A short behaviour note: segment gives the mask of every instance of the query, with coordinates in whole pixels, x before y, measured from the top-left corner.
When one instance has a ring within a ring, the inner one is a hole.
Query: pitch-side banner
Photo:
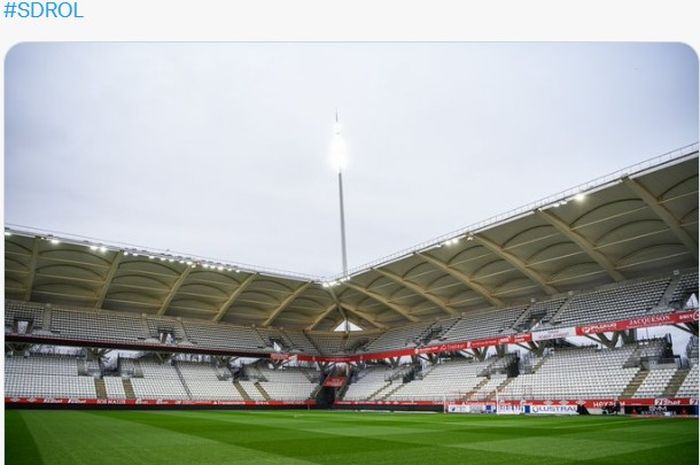
[[[651,315],[622,321],[601,323],[581,326],[576,328],[576,335],[594,334],[604,332],[619,331],[647,327],[668,325],[697,322],[699,317],[698,310],[665,314]]]
[[[576,327],[571,327],[569,328],[560,328],[552,329],[544,331],[540,331],[532,333],[532,341],[539,341],[572,337],[572,336],[576,336]]]
[[[52,397],[5,397],[5,404],[64,404],[87,405],[107,405],[154,406],[158,405],[179,406],[257,406],[286,406],[315,405],[315,400],[295,401],[282,401],[278,400],[260,401],[237,401],[215,400],[187,400],[165,399],[90,399],[74,398]]]

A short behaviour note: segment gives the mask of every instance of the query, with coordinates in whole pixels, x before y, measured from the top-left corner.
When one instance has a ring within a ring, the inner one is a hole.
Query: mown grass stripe
[[[40,465],[44,463],[38,449],[33,436],[26,424],[23,418],[23,412],[15,410],[5,410],[5,464],[28,465]]]

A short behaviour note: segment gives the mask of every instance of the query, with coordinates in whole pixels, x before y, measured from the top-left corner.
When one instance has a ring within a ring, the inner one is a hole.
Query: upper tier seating
[[[659,304],[670,282],[670,278],[649,280],[641,280],[607,286],[598,290],[583,293],[573,296],[564,309],[551,323],[563,327],[628,319],[648,312]]]
[[[353,353],[352,348],[363,341],[368,341],[370,337],[361,333],[349,333],[349,335],[339,332],[335,333],[316,333],[311,335],[310,337],[314,342],[316,346],[322,348],[322,355],[342,355],[348,353]]]
[[[400,349],[416,346],[416,338],[432,324],[432,322],[421,322],[403,325],[405,326],[394,328],[388,330],[376,339],[372,341],[365,347],[364,351],[369,353]]]
[[[172,332],[176,344],[216,350],[246,351],[258,353],[271,352],[270,337],[282,341],[286,351],[297,351],[307,354],[338,355],[356,350],[365,353],[388,351],[444,342],[456,342],[502,336],[524,331],[574,326],[628,319],[672,310],[662,302],[683,298],[690,292],[697,292],[697,270],[674,277],[630,280],[571,295],[559,295],[545,301],[499,309],[485,309],[469,311],[463,317],[427,322],[410,323],[400,327],[390,329],[378,335],[374,332],[352,335],[344,342],[343,336],[297,329],[256,328],[201,320],[141,315],[5,300],[5,332],[10,333],[17,330],[17,321],[32,321],[32,334],[64,339],[143,344],[156,344],[160,331]],[[370,341],[363,347],[358,347],[363,339]]]
[[[695,272],[687,273],[681,276],[675,289],[669,300],[672,303],[685,304],[684,300],[688,298],[692,294],[698,295],[698,273],[696,270]]]
[[[226,324],[220,324],[201,322],[196,322],[189,319],[184,325],[187,333],[189,337],[189,341],[199,346],[213,348],[249,350],[259,352],[272,350],[269,346],[254,329]]]
[[[69,311],[53,309],[51,316],[51,331],[64,337],[87,340],[132,341],[145,338],[140,318],[132,315],[109,312],[102,312],[98,313]]]
[[[440,339],[446,342],[453,342],[486,338],[507,335],[515,333],[511,328],[518,317],[522,315],[527,306],[517,306],[503,309],[481,311],[467,314],[453,325]]]

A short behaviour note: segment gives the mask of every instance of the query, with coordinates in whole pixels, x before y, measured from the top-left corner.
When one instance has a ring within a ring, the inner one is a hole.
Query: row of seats
[[[698,364],[696,362],[691,368],[685,378],[676,394],[676,397],[697,397],[698,395],[699,372],[698,368]]]
[[[535,366],[540,365],[534,374],[521,374],[505,386],[501,394],[506,398],[562,399],[583,398],[618,398],[639,371],[638,367],[623,368],[636,349],[634,344],[615,349],[580,348],[556,350],[536,362]]]
[[[185,384],[189,390],[193,399],[232,400],[243,400],[242,396],[235,388],[231,379],[220,379],[217,372],[216,367],[208,363],[202,363],[178,361],[177,366],[181,374]]]
[[[385,379],[393,372],[391,367],[384,365],[367,367],[358,374],[357,380],[350,384],[344,396],[345,400],[359,401],[360,400],[369,400],[373,394],[381,389],[385,389],[391,382]]]
[[[492,361],[481,362],[466,360],[452,360],[435,366],[421,379],[416,379],[404,384],[388,396],[385,400],[428,400],[457,399],[465,397],[467,393],[474,389],[487,378],[478,376]]]
[[[40,397],[65,397],[96,398],[95,380],[92,376],[79,376],[77,367],[78,357],[33,354],[29,356],[5,356],[5,396]]]
[[[646,377],[635,393],[633,397],[638,398],[649,398],[662,396],[672,377],[676,374],[677,367],[670,368],[654,369],[650,370]]]

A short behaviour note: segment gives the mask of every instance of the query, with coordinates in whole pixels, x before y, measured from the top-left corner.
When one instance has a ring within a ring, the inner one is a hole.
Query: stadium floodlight
[[[336,111],[336,120],[333,127],[333,135],[331,143],[331,162],[334,169],[340,174],[347,166],[348,159],[347,158],[347,148],[342,133],[342,127],[338,120],[338,115]]]
[[[8,237],[12,236],[12,233],[8,231],[5,231],[5,236]]]
[[[50,241],[51,244],[56,245],[60,244],[60,240],[59,240],[55,238],[51,238]]]
[[[89,246],[89,248],[91,251],[96,251],[98,250],[98,246],[94,245]]]
[[[582,192],[577,194],[576,194],[574,198],[576,201],[581,202],[585,199],[586,195],[586,194]]]
[[[103,246],[100,246],[99,249],[100,252],[105,253],[107,251],[107,247]]]

